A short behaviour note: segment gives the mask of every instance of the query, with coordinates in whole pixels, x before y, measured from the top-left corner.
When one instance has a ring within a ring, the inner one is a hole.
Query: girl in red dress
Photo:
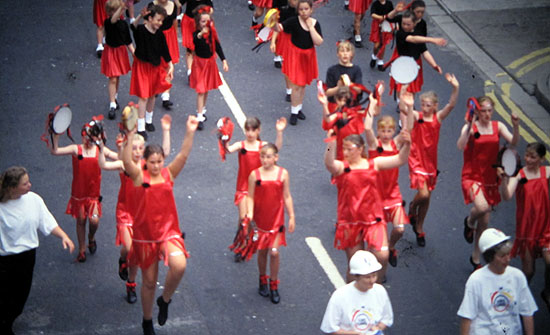
[[[318,21],[311,17],[313,10],[313,4],[312,0],[298,0],[298,16],[290,18],[281,24],[274,25],[275,30],[279,32],[283,31],[290,34],[291,43],[288,44],[287,59],[283,62],[282,71],[288,78],[292,84],[290,125],[296,125],[298,119],[305,120],[306,116],[302,111],[302,105],[305,93],[305,86],[310,84],[312,80],[318,77],[318,67],[315,46],[320,46],[323,42],[321,27]]]
[[[411,137],[411,150],[408,161],[409,167],[410,187],[417,190],[416,195],[409,205],[409,214],[411,225],[416,236],[417,244],[423,248],[425,245],[425,233],[423,229],[423,224],[429,208],[431,194],[435,187],[437,179],[438,169],[437,170],[438,163],[437,159],[439,138],[441,123],[448,116],[455,106],[458,98],[459,90],[459,83],[454,75],[446,73],[445,77],[453,89],[448,103],[439,111],[438,98],[436,93],[432,91],[426,92],[420,95],[421,105],[421,111],[413,111],[414,116]],[[414,98],[412,94],[407,94],[403,104],[412,106],[414,102]]]
[[[104,50],[103,42],[105,30],[104,32],[104,23],[107,18],[107,14],[105,10],[105,5],[108,0],[94,0],[93,9],[93,23],[97,25],[96,34],[97,42],[96,53],[98,58],[102,58],[102,53]]]
[[[354,22],[353,22],[355,46],[358,48],[362,48],[363,47],[361,35],[360,30],[361,22],[364,17],[365,13],[371,5],[372,0],[349,0],[349,10],[354,13]]]
[[[359,135],[351,135],[345,138],[343,144],[344,161],[335,159],[336,144],[334,140],[328,143],[324,159],[327,170],[333,175],[338,191],[338,211],[334,244],[337,249],[345,251],[348,261],[357,250],[365,249],[371,251],[383,266],[378,279],[379,284],[385,280],[385,271],[388,259],[388,244],[386,226],[384,216],[382,199],[379,189],[378,175],[381,170],[396,168],[406,163],[410,147],[410,134],[404,129],[401,134],[403,141],[399,154],[387,157],[378,157],[371,159],[366,159],[364,139]],[[346,277],[347,282],[354,280],[350,275],[348,266]]]
[[[514,129],[512,134],[503,123],[498,121],[491,121],[494,108],[494,102],[490,97],[484,96],[477,99],[479,107],[476,106],[474,117],[463,126],[457,142],[458,149],[463,151],[462,190],[465,204],[474,203],[469,215],[464,218],[464,237],[469,244],[475,241],[470,261],[475,270],[480,267],[480,252],[478,244],[479,237],[488,226],[491,210],[501,201],[500,197],[496,170],[493,166],[497,161],[500,137],[513,146],[519,141],[519,118],[514,114],[510,115]]]
[[[101,73],[109,78],[108,89],[110,103],[108,115],[109,120],[115,118],[115,111],[120,108],[117,103],[117,99],[120,76],[128,73],[131,69],[128,56],[128,50],[133,54],[135,49],[132,42],[128,25],[124,20],[120,20],[123,10],[126,8],[124,3],[120,0],[110,0],[105,4],[108,17],[104,22],[106,42],[101,61]]]
[[[205,5],[210,7],[210,14],[212,15],[214,11],[213,4],[211,0],[179,0],[182,6],[186,3],[186,9],[181,22],[181,32],[182,46],[186,48],[186,54],[187,76],[189,81],[190,76],[192,67],[193,57],[194,44],[193,39],[193,34],[196,30],[196,26],[194,16],[195,16],[194,12],[195,8],[201,5]]]
[[[274,144],[268,143],[260,149],[260,158],[262,166],[252,171],[248,179],[247,212],[247,217],[252,219],[256,224],[257,238],[255,247],[258,251],[257,261],[260,277],[259,294],[265,297],[270,296],[271,302],[275,304],[280,303],[280,296],[278,290],[279,280],[278,275],[280,263],[279,247],[286,246],[284,208],[288,215],[288,232],[293,233],[295,229],[295,218],[292,198],[289,185],[289,175],[286,169],[276,165],[278,158],[278,149]],[[267,257],[269,253],[270,276],[267,275]],[[269,291],[268,288],[268,278],[269,280]]]
[[[246,141],[236,142],[230,145],[227,143],[226,150],[229,154],[238,151],[239,168],[238,172],[234,202],[238,208],[239,214],[239,227],[248,212],[245,199],[248,193],[248,178],[253,170],[261,167],[260,152],[261,148],[269,142],[260,140],[261,124],[259,120],[255,117],[248,117],[244,124]],[[278,149],[282,148],[283,138],[283,133],[287,122],[285,118],[281,118],[276,122],[277,137],[275,143]],[[236,250],[235,257],[235,261],[240,262],[244,257]]]
[[[128,256],[130,265],[137,265],[141,268],[142,276],[142,286],[141,290],[143,317],[142,327],[145,335],[154,334],[152,319],[154,298],[158,274],[158,261],[162,259],[169,268],[166,278],[162,295],[156,299],[156,303],[159,307],[158,322],[161,326],[165,324],[168,316],[168,307],[185,271],[188,256],[180,228],[173,190],[174,181],[184,167],[192,147],[194,135],[197,128],[198,122],[194,116],[189,116],[187,123],[187,130],[180,151],[169,165],[164,168],[164,153],[161,147],[157,145],[148,145],[144,152],[145,165],[143,169],[132,160],[131,141],[126,142],[123,152],[123,161],[125,170],[132,180],[135,187],[136,211],[134,216],[132,248]],[[128,134],[130,139],[135,133],[135,129]]]
[[[529,282],[535,273],[535,259],[541,256],[545,263],[545,289],[540,293],[550,312],[550,205],[549,190],[550,166],[541,165],[547,152],[543,143],[529,143],[524,157],[525,165],[516,176],[508,177],[500,168],[498,172],[502,181],[500,189],[504,199],[509,200],[516,192],[516,236],[511,253],[512,257],[519,255],[522,261],[522,269]]]
[[[203,5],[195,8],[195,18],[196,30],[193,35],[194,49],[194,54],[191,74],[190,79],[190,87],[195,89],[197,93],[197,118],[199,122],[198,130],[202,130],[204,126],[204,121],[206,121],[206,104],[208,95],[208,91],[215,89],[221,85],[222,83],[216,62],[216,52],[222,61],[223,70],[227,72],[229,68],[219,41],[218,35],[211,16],[211,8]]]
[[[91,129],[94,125],[96,121],[92,121],[83,126],[81,134],[82,136],[82,145],[73,144],[62,147],[58,147],[59,134],[54,134],[50,150],[52,154],[57,156],[68,155],[72,155],[73,177],[71,192],[71,197],[67,206],[66,213],[72,216],[76,219],[76,230],[79,247],[79,252],[76,260],[81,263],[86,261],[86,221],[89,221],[88,244],[89,253],[94,255],[97,249],[97,244],[95,238],[95,234],[98,228],[101,215],[101,197],[100,193],[101,183],[101,171],[98,162],[99,152],[99,148],[95,143],[102,140],[92,134]],[[105,155],[110,159],[117,159],[117,153],[105,147]]]

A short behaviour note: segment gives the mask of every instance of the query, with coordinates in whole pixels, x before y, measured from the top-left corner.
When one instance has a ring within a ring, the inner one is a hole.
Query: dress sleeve
[[[158,34],[160,42],[160,50],[161,56],[165,61],[167,63],[171,61],[172,60],[170,54],[167,43],[164,33],[160,32]]]
[[[220,41],[216,41],[216,47],[215,45],[216,52],[222,61],[225,60],[225,56],[224,55],[223,50],[219,42]]]

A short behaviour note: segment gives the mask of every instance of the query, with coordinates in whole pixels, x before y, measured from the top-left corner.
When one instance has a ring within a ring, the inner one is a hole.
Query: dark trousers
[[[35,263],[36,248],[28,251],[13,255],[4,256],[0,256],[0,334],[13,334],[12,327],[14,321],[22,312],[30,291]]]

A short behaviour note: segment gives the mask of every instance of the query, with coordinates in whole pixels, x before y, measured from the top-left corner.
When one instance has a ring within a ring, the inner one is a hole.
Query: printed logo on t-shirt
[[[512,303],[513,303],[514,299],[510,292],[503,288],[501,287],[491,295],[491,304],[493,308],[496,312],[504,312],[508,310]]]
[[[374,318],[373,314],[367,310],[366,310],[364,306],[354,312],[351,320],[353,325],[354,325],[354,329],[360,332],[367,332],[370,328],[376,324]]]

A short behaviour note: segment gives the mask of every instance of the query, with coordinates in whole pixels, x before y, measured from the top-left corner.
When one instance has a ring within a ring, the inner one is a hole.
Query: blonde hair
[[[436,104],[440,101],[439,100],[437,94],[433,91],[429,91],[425,92],[420,95],[420,100],[430,100]]]
[[[112,16],[116,10],[122,6],[122,1],[120,0],[108,0],[105,4],[105,10],[108,16]]]
[[[341,49],[348,50],[351,52],[352,52],[352,58],[355,54],[355,48],[353,44],[348,40],[342,40],[337,43],[337,51],[338,53]]]
[[[487,101],[491,104],[492,107],[494,107],[494,102],[492,98],[488,96],[482,96],[478,98],[477,99],[478,103],[481,107],[481,104]]]
[[[379,129],[383,127],[387,127],[391,128],[395,130],[396,126],[396,123],[394,118],[388,115],[384,115],[386,116],[382,116],[377,122],[377,129]]]
[[[145,142],[145,140],[143,136],[139,134],[135,133],[132,139],[132,142],[141,142],[139,143],[144,144]]]

